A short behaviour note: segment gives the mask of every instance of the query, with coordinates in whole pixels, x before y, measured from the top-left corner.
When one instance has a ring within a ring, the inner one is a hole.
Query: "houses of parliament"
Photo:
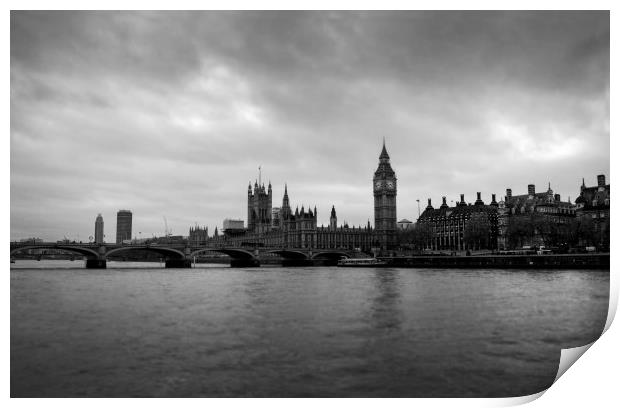
[[[277,208],[272,208],[273,196],[271,183],[266,187],[258,181],[248,185],[247,198],[247,229],[223,230],[224,234],[215,236],[210,240],[210,244],[233,245],[251,245],[288,248],[332,249],[358,249],[367,252],[379,249],[391,249],[396,243],[396,208],[397,182],[396,175],[390,164],[390,158],[384,143],[379,158],[379,163],[373,178],[374,214],[374,229],[369,222],[364,226],[338,225],[336,210],[332,205],[328,226],[317,226],[318,209],[296,206],[293,212],[286,184],[281,206]]]

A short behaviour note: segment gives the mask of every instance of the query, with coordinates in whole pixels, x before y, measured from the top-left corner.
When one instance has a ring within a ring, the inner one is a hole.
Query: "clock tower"
[[[390,159],[386,149],[384,139],[383,148],[379,158],[379,165],[374,174],[373,181],[374,209],[375,231],[375,236],[374,241],[383,249],[388,249],[395,245],[396,231],[396,199],[397,189],[395,173],[390,164]]]

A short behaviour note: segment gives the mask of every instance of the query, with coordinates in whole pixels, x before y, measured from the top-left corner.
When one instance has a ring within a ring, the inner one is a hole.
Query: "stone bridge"
[[[287,248],[259,247],[234,247],[196,246],[181,244],[122,244],[64,243],[45,242],[39,243],[18,243],[12,242],[10,249],[11,258],[20,252],[33,249],[50,249],[59,250],[86,257],[86,268],[106,268],[108,257],[121,255],[130,251],[142,250],[159,254],[164,261],[166,268],[189,268],[196,257],[205,252],[215,252],[227,255],[231,258],[230,264],[234,267],[259,267],[261,256],[272,254],[280,258],[283,266],[298,266],[313,265],[319,262],[334,264],[342,257],[349,257],[353,256],[353,251],[346,249]]]

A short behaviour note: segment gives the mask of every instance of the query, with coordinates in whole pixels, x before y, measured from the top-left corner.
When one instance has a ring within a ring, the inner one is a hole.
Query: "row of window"
[[[241,242],[248,241],[256,242],[268,246],[316,247],[331,248],[341,246],[369,247],[372,241],[372,234],[367,231],[361,230],[344,233],[332,231],[305,233],[290,233],[274,232],[266,234],[248,234],[241,237],[223,237],[216,241],[229,244],[240,244]]]

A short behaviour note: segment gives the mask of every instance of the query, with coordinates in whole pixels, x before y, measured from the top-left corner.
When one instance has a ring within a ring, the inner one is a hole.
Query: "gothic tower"
[[[390,159],[386,149],[384,140],[382,151],[379,158],[379,165],[374,174],[373,181],[374,206],[375,226],[375,240],[382,249],[386,249],[391,247],[395,244],[396,224],[396,195],[397,193],[396,176],[390,164]]]
[[[285,190],[282,203],[280,214],[282,220],[286,220],[286,219],[290,218],[291,214],[292,214],[290,206],[289,198],[288,195],[287,186],[285,183]]]
[[[248,185],[248,232],[264,233],[270,230],[271,226],[272,200],[272,188],[270,182],[266,191],[264,184],[260,185],[255,181],[254,190],[253,192],[251,184]]]
[[[279,216],[280,216],[280,227],[282,231],[288,232],[290,225],[289,220],[291,220],[292,216],[287,188],[287,184],[285,182],[285,190],[283,198]]]
[[[337,228],[337,218],[335,208],[333,205],[332,208],[329,221],[330,221],[330,230],[336,230]]]

